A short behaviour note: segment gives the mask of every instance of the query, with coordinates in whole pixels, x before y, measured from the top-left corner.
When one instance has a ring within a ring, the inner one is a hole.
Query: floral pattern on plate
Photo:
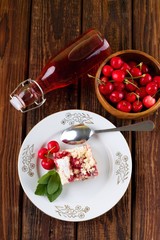
[[[31,177],[33,177],[34,174],[33,169],[35,168],[35,164],[31,161],[34,160],[35,153],[34,152],[34,144],[30,145],[26,145],[28,146],[24,148],[22,154],[22,162],[23,166],[22,167],[22,171],[26,173]]]
[[[68,112],[65,116],[61,122],[61,124],[65,125],[66,124],[72,125],[77,124],[85,123],[86,124],[93,124],[93,120],[91,116],[88,114],[86,114],[82,112],[83,113],[74,113]]]
[[[60,216],[71,218],[75,218],[77,217],[81,219],[83,219],[84,218],[86,213],[91,209],[87,206],[84,208],[82,206],[78,205],[74,208],[69,206],[70,205],[65,205],[63,206],[54,206],[56,207],[56,211],[59,215]]]
[[[128,163],[129,159],[127,155],[123,155],[123,154],[119,152],[118,151],[116,155],[117,157],[115,163],[118,167],[118,169],[116,171],[116,175],[118,176],[117,179],[117,184],[121,183],[119,182],[123,183],[128,177],[129,171],[129,165]]]

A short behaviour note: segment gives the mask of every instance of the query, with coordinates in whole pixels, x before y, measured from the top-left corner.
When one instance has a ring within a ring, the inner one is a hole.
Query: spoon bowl
[[[149,120],[144,121],[140,122],[133,124],[132,124],[125,126],[115,128],[96,130],[94,130],[83,124],[74,125],[68,128],[64,131],[63,132],[61,136],[61,141],[67,144],[75,145],[77,144],[81,144],[89,140],[92,135],[100,133],[118,131],[151,131],[153,130],[155,126],[153,122]]]

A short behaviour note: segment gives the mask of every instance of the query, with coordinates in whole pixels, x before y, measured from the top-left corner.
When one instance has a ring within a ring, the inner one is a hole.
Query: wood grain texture
[[[35,79],[49,59],[66,46],[72,40],[77,36],[79,36],[81,29],[80,25],[81,19],[81,2],[79,1],[55,1],[42,1],[34,0],[32,3],[32,20],[30,42],[29,76]],[[60,221],[45,215],[32,204],[24,194],[23,213],[23,221],[25,224],[23,225],[22,234],[24,240],[32,239],[37,240],[46,239],[71,240],[76,238],[76,224],[74,223]],[[38,122],[45,117],[56,112],[67,109],[77,108],[77,100],[78,96],[77,89],[77,81],[75,84],[67,88],[56,90],[46,95],[47,101],[41,108],[27,114],[26,129],[27,132]]]
[[[160,219],[160,151],[159,145],[160,139],[160,120],[159,116],[160,111],[147,118],[154,121],[156,125],[155,131],[146,133],[123,133],[126,140],[131,150],[133,166],[132,180],[125,194],[115,207],[103,215],[89,221],[77,223],[57,220],[48,216],[35,207],[27,197],[20,186],[17,170],[18,155],[21,144],[30,129],[46,116],[62,110],[79,108],[95,112],[106,118],[117,126],[131,123],[131,120],[121,120],[117,119],[104,110],[96,98],[93,80],[85,76],[81,79],[75,80],[75,84],[65,88],[56,90],[47,94],[47,102],[40,108],[23,115],[15,110],[9,103],[9,95],[20,82],[29,77],[35,79],[43,67],[50,58],[88,28],[95,27],[106,37],[114,52],[124,49],[135,48],[146,52],[160,60],[160,1],[154,0],[124,0],[120,1],[116,0],[46,0],[0,0],[0,113],[0,138],[1,142],[0,181],[1,192],[0,201],[0,239],[5,240],[81,240],[158,240],[160,235],[159,223]],[[94,76],[96,68],[91,72]]]
[[[141,1],[135,0],[133,2],[133,48],[139,49],[146,52],[159,60],[160,60],[159,51],[160,53],[160,19],[159,15],[160,9],[160,1],[152,0],[153,1],[143,0]]]
[[[113,51],[117,51],[124,48],[131,48],[132,42],[130,27],[132,19],[131,18],[131,1],[123,1],[123,5],[121,1],[85,1],[83,5],[83,29],[94,26],[102,32],[110,44]],[[88,222],[83,222],[78,224],[78,239],[82,239],[86,240],[89,239],[100,240],[98,239],[104,240],[105,239],[110,240],[124,239],[128,240],[131,236],[131,221],[130,223],[131,215],[131,211],[130,207],[131,203],[131,185],[127,192],[120,202],[111,210],[97,219],[94,219]],[[116,125],[124,123],[122,120],[117,121],[115,118],[105,111],[99,103],[96,97],[94,87],[94,80],[86,77],[81,83],[81,108],[98,113],[108,119]],[[131,134],[125,134],[126,139],[131,147]],[[126,124],[131,121],[125,121]],[[125,221],[128,224],[124,224]],[[87,229],[84,232],[83,229]]]
[[[155,240],[159,239],[160,233],[160,229],[157,223],[160,222],[160,149],[158,146],[160,139],[160,133],[159,129],[160,123],[159,114],[159,110],[149,118],[154,121],[156,125],[155,131],[151,133],[137,133],[134,138],[135,144],[135,150],[134,148],[135,155],[133,175],[134,183],[134,189],[132,202],[133,206],[132,232],[132,236],[133,240],[142,239],[148,240],[152,239]],[[139,1],[136,0],[132,2],[134,7],[133,16],[133,44],[134,48],[139,49],[148,53],[154,57],[160,59],[160,14],[159,16],[160,8],[160,1],[149,1],[145,0]]]
[[[17,172],[17,162],[19,149],[21,144],[22,130],[22,115],[15,112],[9,103],[9,94],[14,90],[18,83],[24,79],[26,72],[26,66],[27,64],[26,60],[28,53],[28,44],[27,39],[28,35],[30,14],[29,12],[30,8],[30,1],[8,1],[2,0],[0,3],[0,72],[0,83],[1,81],[0,92],[0,134],[1,149],[0,158],[1,158],[0,165],[0,184],[1,188],[0,207],[0,238],[3,240],[14,239],[12,240],[20,239],[21,231],[21,190]]]

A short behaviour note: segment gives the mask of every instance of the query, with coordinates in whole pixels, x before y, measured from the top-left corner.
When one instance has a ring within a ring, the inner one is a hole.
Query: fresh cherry
[[[112,103],[117,103],[122,100],[124,96],[123,92],[121,92],[116,90],[114,91],[110,94],[109,98]]]
[[[158,90],[158,86],[156,82],[151,82],[149,83],[148,83],[146,87],[146,91],[149,95],[153,95],[156,94],[157,90]]]
[[[125,75],[124,71],[117,69],[119,70],[113,70],[112,75],[112,79],[117,82],[123,82],[125,77]]]
[[[113,82],[114,90],[121,91],[123,91],[125,88],[125,84],[122,82]]]
[[[130,93],[126,93],[125,96],[125,100],[131,103],[136,101],[137,97],[135,93],[133,92],[128,92]]]
[[[126,72],[131,70],[131,68],[128,64],[124,62],[121,68],[120,69],[126,73],[124,74],[128,74],[128,72]]]
[[[100,94],[106,95],[110,94],[113,90],[114,88],[113,83],[109,82],[108,81],[105,85],[101,84],[100,86],[99,84],[99,91],[102,93]]]
[[[126,89],[131,92],[135,91],[138,87],[137,81],[136,83],[134,80],[130,79],[126,81],[125,80],[126,85]]]
[[[60,147],[58,142],[56,141],[50,141],[47,145],[48,149],[50,153],[55,153],[59,151]]]
[[[48,152],[47,148],[43,148],[45,147],[41,148],[38,152],[38,157],[41,159],[45,158],[47,156]]]
[[[148,66],[144,63],[142,63],[141,69],[142,73],[148,73],[149,71],[149,70]]]
[[[137,89],[136,88],[135,93],[142,99],[143,98],[147,95],[146,88],[147,87],[141,87]]]
[[[152,76],[151,75],[147,73],[146,75],[145,73],[145,76],[140,78],[140,85],[144,86],[148,83],[152,81]]]
[[[142,103],[143,101],[143,105],[147,108],[148,108],[152,107],[155,103],[156,102],[155,98],[149,95],[148,95],[144,97]]]
[[[42,167],[47,170],[50,170],[54,168],[55,167],[54,160],[50,158],[43,158],[41,162]]]
[[[109,65],[105,65],[104,67],[103,65],[102,71],[103,75],[109,77],[112,75],[113,68]]]
[[[133,61],[129,61],[128,64],[130,67],[131,68],[136,67],[137,66],[137,62]]]
[[[137,67],[133,67],[130,71],[131,75],[134,77],[138,77],[142,75],[142,74],[141,70]]]
[[[120,57],[114,57],[110,60],[110,64],[114,69],[118,69],[122,67],[123,61]]]
[[[155,76],[153,79],[153,81],[157,83],[159,89],[160,87],[160,76]]]
[[[130,112],[132,107],[131,104],[130,102],[129,104],[129,102],[125,100],[121,100],[117,105],[117,109],[124,112],[128,112],[129,113]]]
[[[105,86],[106,94],[106,95],[110,94],[113,90],[114,88],[113,83],[109,82],[107,82]]]
[[[99,90],[102,95],[106,95],[107,94],[106,91],[106,84],[99,84],[98,89],[99,87]]]
[[[104,76],[100,78],[100,80],[101,84],[105,84],[109,81],[108,77]]]
[[[133,112],[140,112],[142,110],[143,106],[142,102],[138,100],[137,100],[133,102],[132,107]]]

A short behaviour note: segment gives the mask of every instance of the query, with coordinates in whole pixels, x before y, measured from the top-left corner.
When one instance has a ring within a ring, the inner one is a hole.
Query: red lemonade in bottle
[[[100,32],[94,29],[91,29],[79,37],[63,50],[51,59],[44,67],[39,75],[36,80],[29,79],[21,83],[13,92],[10,96],[11,98],[10,102],[16,109],[22,111],[20,112],[25,112],[32,109],[28,109],[26,108],[34,103],[35,106],[31,108],[35,108],[40,107],[45,101],[44,95],[48,92],[52,91],[56,89],[61,88],[74,83],[76,79],[83,75],[102,61],[111,54],[111,49],[106,39],[102,36]]]

